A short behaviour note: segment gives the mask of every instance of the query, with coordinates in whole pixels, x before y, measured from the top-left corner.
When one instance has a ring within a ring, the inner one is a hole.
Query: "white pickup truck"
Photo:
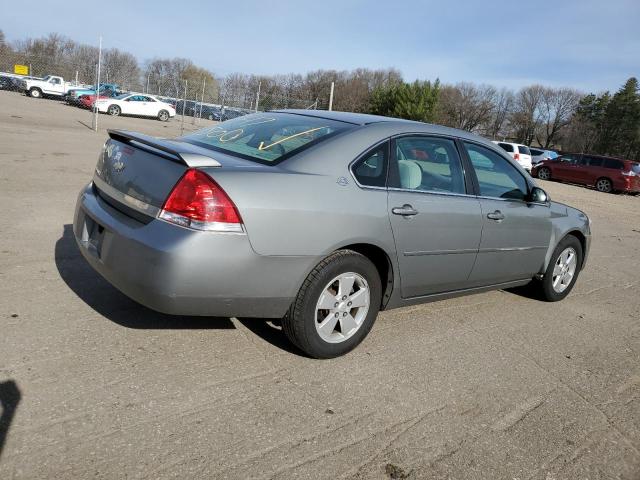
[[[40,98],[45,95],[50,96],[57,96],[61,97],[66,94],[72,89],[81,86],[73,82],[65,82],[63,77],[48,75],[41,79],[23,79],[20,83],[20,90],[25,92],[25,94],[35,98]]]

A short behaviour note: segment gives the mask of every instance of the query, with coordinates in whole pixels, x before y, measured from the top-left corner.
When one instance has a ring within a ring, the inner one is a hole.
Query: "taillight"
[[[519,153],[515,153],[514,155],[514,159],[517,160],[521,159],[520,158]]]
[[[204,172],[194,169],[188,169],[171,191],[160,213],[159,218],[181,226],[198,230],[242,233],[243,229],[242,221],[235,205],[222,188]]]

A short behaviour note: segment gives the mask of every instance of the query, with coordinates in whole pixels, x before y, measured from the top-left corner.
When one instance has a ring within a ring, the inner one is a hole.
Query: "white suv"
[[[520,144],[507,142],[492,141],[498,145],[512,156],[523,168],[529,172],[531,172],[532,166],[532,158],[530,150],[527,146]]]

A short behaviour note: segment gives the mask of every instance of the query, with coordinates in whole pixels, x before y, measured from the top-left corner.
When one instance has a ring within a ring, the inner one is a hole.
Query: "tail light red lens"
[[[242,221],[235,205],[225,192],[213,179],[203,172],[195,169],[188,169],[171,191],[160,213],[159,217],[167,221],[186,227],[199,230],[243,233]]]
[[[514,155],[514,159],[517,160],[521,159],[520,158],[520,157],[519,153],[515,153]]]

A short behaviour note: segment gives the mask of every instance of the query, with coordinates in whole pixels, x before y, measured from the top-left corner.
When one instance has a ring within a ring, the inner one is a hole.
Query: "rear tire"
[[[379,274],[374,264],[365,256],[350,250],[341,250],[330,255],[317,265],[305,280],[296,298],[282,321],[283,329],[289,340],[308,355],[315,358],[332,358],[345,354],[357,346],[369,333],[377,316],[381,301],[381,283]]]
[[[164,122],[168,121],[170,117],[169,112],[165,110],[161,110],[158,114],[157,119],[163,122]]]
[[[595,188],[599,191],[603,193],[609,193],[613,192],[613,185],[611,180],[605,177],[602,177],[597,180],[595,184]]]
[[[537,177],[542,180],[550,180],[551,178],[551,172],[549,168],[545,167],[541,167],[537,172]]]
[[[568,235],[561,240],[555,249],[543,278],[538,284],[541,295],[544,300],[551,302],[559,301],[563,299],[570,293],[573,288],[581,270],[583,255],[582,245],[578,239],[572,235]]]
[[[31,88],[29,91],[29,96],[31,96],[33,98],[42,98],[43,95],[42,92],[39,88]]]

